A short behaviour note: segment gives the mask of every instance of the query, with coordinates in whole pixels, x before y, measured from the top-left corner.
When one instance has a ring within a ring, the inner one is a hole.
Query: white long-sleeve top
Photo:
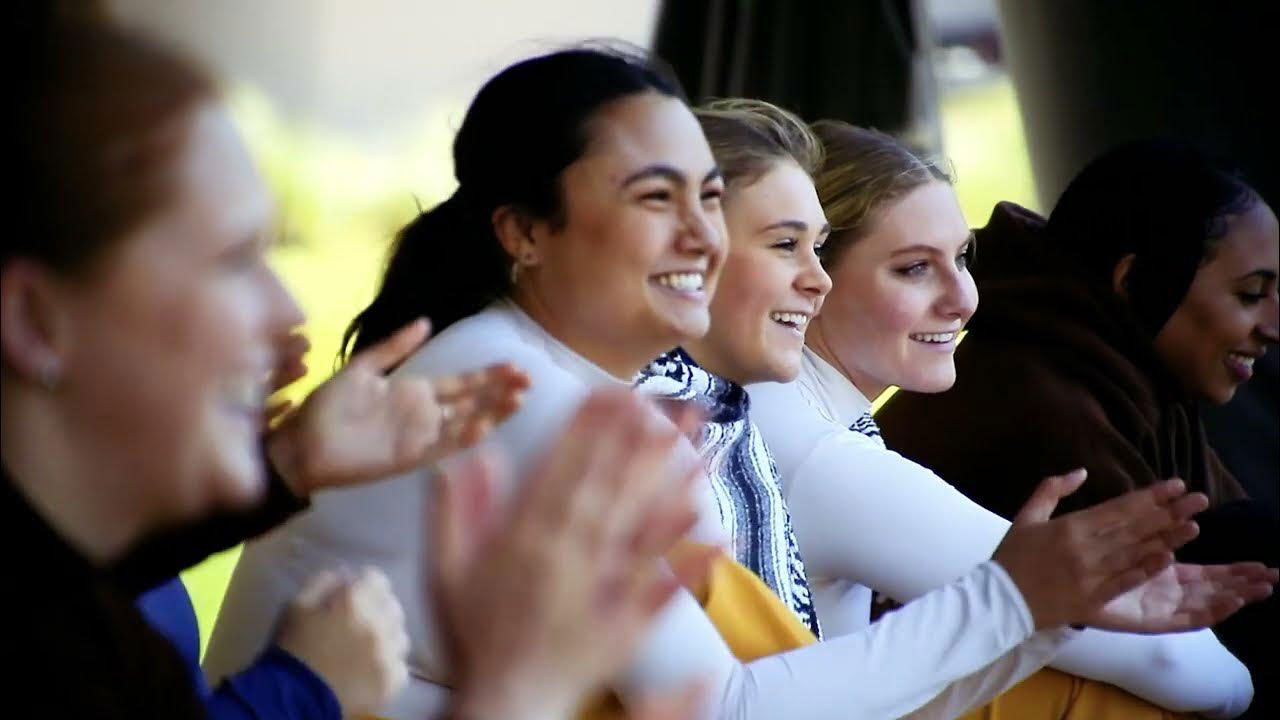
[[[626,699],[686,686],[697,679],[711,688],[701,718],[949,718],[989,699],[1047,662],[1073,630],[1035,633],[1029,610],[1009,576],[995,562],[982,562],[875,624],[841,638],[743,664],[737,661],[695,599],[680,591],[652,624],[616,689]],[[205,669],[213,682],[247,663],[268,644],[282,610],[310,574],[331,566],[373,564],[385,569],[405,610],[411,643],[411,687],[380,714],[397,718],[431,718],[447,701],[448,667],[434,628],[423,568],[431,533],[423,532],[430,467],[373,485],[326,492],[315,498],[311,508],[274,532],[245,547],[226,593],[205,659]],[[396,371],[437,376],[506,360],[526,369],[533,381],[520,411],[493,432],[486,445],[499,447],[513,468],[528,467],[556,436],[591,388],[621,382],[559,342],[510,302],[504,301],[454,325],[435,337]],[[692,539],[724,545],[727,540],[708,486],[699,498],[702,520]]]
[[[929,470],[848,428],[871,407],[869,402],[842,373],[806,347],[798,380],[789,384],[765,383],[749,386],[754,419],[774,454],[802,553],[812,581],[815,602],[824,630],[831,635],[860,631],[868,624],[873,589],[905,603],[951,581],[991,557],[1011,523],[973,502]],[[1254,693],[1248,671],[1208,630],[1167,635],[1138,635],[1087,629],[1062,646],[1051,666],[1076,675],[1113,684],[1172,711],[1195,712],[1216,718],[1233,717],[1247,709]]]

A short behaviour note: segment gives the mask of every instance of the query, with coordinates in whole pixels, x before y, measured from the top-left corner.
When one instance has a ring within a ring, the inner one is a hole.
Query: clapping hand
[[[553,448],[530,472],[513,500],[501,512],[493,498],[491,466],[478,459],[439,481],[432,514],[427,523],[436,537],[431,589],[452,662],[457,716],[472,718],[567,718],[584,698],[612,678],[631,655],[640,633],[677,589],[677,579],[662,560],[664,553],[695,523],[691,486],[701,473],[697,455],[675,452],[694,415],[668,422],[647,402],[624,390],[598,391],[587,400]],[[698,693],[692,689],[686,694],[645,705],[636,718],[680,719],[698,702]],[[705,566],[709,558],[691,556],[683,561]]]
[[[472,372],[433,379],[410,373],[387,375],[421,346],[428,336],[428,322],[420,319],[354,356],[340,371],[311,393],[299,408],[283,416],[267,436],[267,450],[273,465],[299,496],[321,488],[353,485],[395,475],[480,442],[494,426],[511,415],[519,407],[523,390],[528,387],[528,376],[510,365],[500,364]]]
[[[1184,483],[1176,479],[1135,491],[1090,508],[1050,519],[1058,501],[1082,485],[1086,472],[1079,470],[1067,475],[1045,479],[1024,506],[993,557],[1007,571],[1024,596],[1038,629],[1068,624],[1084,624],[1112,630],[1141,633],[1161,633],[1198,629],[1217,623],[1245,605],[1268,596],[1277,580],[1277,571],[1256,563],[1209,566],[1175,564],[1173,552],[1196,536],[1199,529],[1190,518],[1207,507],[1207,498],[1201,493],[1187,493]]]

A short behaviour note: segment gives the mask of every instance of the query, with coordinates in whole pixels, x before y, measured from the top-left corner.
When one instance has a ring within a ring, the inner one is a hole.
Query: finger
[[[667,563],[674,576],[682,586],[693,592],[708,585],[709,577],[717,559],[724,556],[723,552],[713,546],[686,543],[676,547],[666,555]]]
[[[1198,529],[1194,523],[1188,523],[1170,531],[1170,538],[1159,535],[1139,541],[1125,543],[1108,544],[1108,551],[1101,558],[1097,567],[1107,576],[1114,575],[1138,565],[1144,559],[1165,552],[1170,552],[1196,536]],[[1175,547],[1168,546],[1171,539],[1178,543]]]
[[[475,537],[464,531],[467,525],[478,520],[488,502],[485,498],[492,472],[488,459],[482,456],[464,462],[452,472],[438,474],[433,479],[433,500],[429,509],[428,525],[433,533],[433,552],[431,558],[431,570],[445,585],[458,577],[474,549],[470,547],[469,539]]]
[[[702,466],[695,455],[686,467],[683,477],[670,489],[661,491],[654,497],[648,499],[645,515],[633,537],[633,550],[640,554],[661,554],[691,530],[699,518],[692,495],[693,483],[701,480],[703,476]]]
[[[528,480],[521,488],[519,503],[529,507],[529,511],[521,513],[520,521],[547,522],[560,526],[569,509],[567,501],[580,484],[595,480],[587,476],[590,459],[600,438],[612,431],[634,408],[634,401],[628,390],[611,389],[592,391],[579,407],[551,449],[540,460]]]
[[[1208,501],[1206,496],[1200,493],[1191,493],[1173,499],[1166,503],[1143,506],[1135,509],[1130,515],[1123,517],[1113,517],[1112,525],[1101,525],[1102,521],[1094,517],[1092,523],[1087,516],[1079,516],[1091,533],[1115,543],[1134,542],[1181,527],[1192,517],[1206,508]]]
[[[292,333],[278,344],[276,349],[277,355],[277,362],[270,379],[270,392],[274,393],[286,387],[306,375],[307,368],[303,360],[305,355],[310,349],[310,341],[300,333]]]
[[[265,428],[269,428],[273,426],[275,422],[293,408],[293,402],[289,400],[282,400],[269,406],[264,410],[263,417],[263,424]]]
[[[273,394],[278,392],[304,377],[308,371],[308,367],[300,360],[278,367],[272,374],[270,380],[270,388],[269,392]]]
[[[330,568],[319,572],[309,578],[295,597],[293,602],[304,607],[315,607],[319,605],[336,589],[344,584],[344,579],[340,573]]]
[[[1237,597],[1224,594],[1211,598],[1203,607],[1181,610],[1172,614],[1165,622],[1156,621],[1142,629],[1146,632],[1168,633],[1173,632],[1183,632],[1212,626],[1232,615],[1245,605],[1244,601]]]
[[[1174,559],[1171,552],[1162,551],[1153,555],[1142,558],[1134,563],[1124,563],[1130,567],[1102,581],[1090,595],[1092,601],[1100,607],[1116,597],[1141,585],[1171,565]]]
[[[1020,525],[1047,522],[1051,517],[1059,501],[1079,488],[1087,476],[1087,470],[1080,468],[1061,476],[1049,477],[1042,481],[1014,518],[1013,524]]]
[[[674,429],[668,425],[663,438],[658,439],[642,417],[643,409],[636,403],[631,410],[622,414],[606,429],[596,434],[596,441],[588,458],[586,473],[591,480],[577,485],[574,493],[569,496],[570,518],[577,521],[588,536],[588,543],[608,543],[611,551],[616,538],[625,536],[628,540],[634,537],[637,519],[650,496],[656,493],[654,486],[661,483],[657,444],[673,441],[678,437]],[[603,545],[588,545],[595,551],[606,551]]]
[[[1180,480],[1175,479],[1155,484],[1149,487],[1133,491],[1083,510],[1069,514],[1090,534],[1098,534],[1110,532],[1116,528],[1132,523],[1135,518],[1160,509],[1186,494],[1185,484]]]
[[[614,496],[606,511],[608,525],[614,530],[613,537],[622,538],[630,547],[649,553],[660,553],[680,536],[672,531],[688,531],[686,521],[694,509],[690,489],[692,479],[701,476],[702,460],[685,444],[686,453],[677,452],[677,445],[685,442],[677,428],[659,417],[660,425],[639,429],[622,441],[629,444],[616,476],[619,484],[611,490]],[[645,542],[638,542],[643,535]]]
[[[528,388],[530,384],[529,375],[510,363],[500,363],[478,370],[443,377],[436,379],[437,391],[441,401],[448,401],[457,396],[473,392],[477,389],[493,391],[498,395],[510,392],[517,392]]]
[[[406,359],[426,341],[430,332],[430,323],[424,318],[420,318],[401,328],[385,339],[363,350],[352,358],[348,365],[362,368],[381,374],[388,372],[396,367]]]
[[[1096,535],[1085,540],[1094,547],[1089,556],[1111,559],[1127,553],[1132,554],[1135,548],[1143,548],[1138,557],[1144,557],[1160,549],[1172,551],[1181,547],[1199,534],[1198,524],[1185,519],[1181,513],[1170,510],[1166,508],[1154,508],[1132,519],[1129,523],[1111,528],[1108,532]],[[1113,572],[1120,568],[1103,565]]]

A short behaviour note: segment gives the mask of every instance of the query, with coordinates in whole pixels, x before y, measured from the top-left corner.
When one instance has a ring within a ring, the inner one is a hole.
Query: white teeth
[[[773,312],[770,316],[773,321],[792,326],[802,329],[806,326],[810,318],[808,314],[791,312]]]
[[[704,279],[703,273],[692,272],[690,273],[669,273],[660,275],[656,277],[656,281],[661,285],[683,291],[697,291],[703,289]]]
[[[1233,360],[1251,369],[1256,358],[1238,353],[1232,352],[1228,354]]]
[[[914,340],[928,343],[943,344],[952,342],[956,335],[955,331],[945,333],[923,333],[909,335]]]

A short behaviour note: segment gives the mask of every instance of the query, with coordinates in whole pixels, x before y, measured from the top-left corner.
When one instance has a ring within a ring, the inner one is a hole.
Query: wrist
[[[287,420],[267,433],[264,443],[266,458],[270,470],[280,477],[284,485],[295,497],[304,500],[309,497],[311,489],[302,476],[296,443],[292,437],[292,424]]]

